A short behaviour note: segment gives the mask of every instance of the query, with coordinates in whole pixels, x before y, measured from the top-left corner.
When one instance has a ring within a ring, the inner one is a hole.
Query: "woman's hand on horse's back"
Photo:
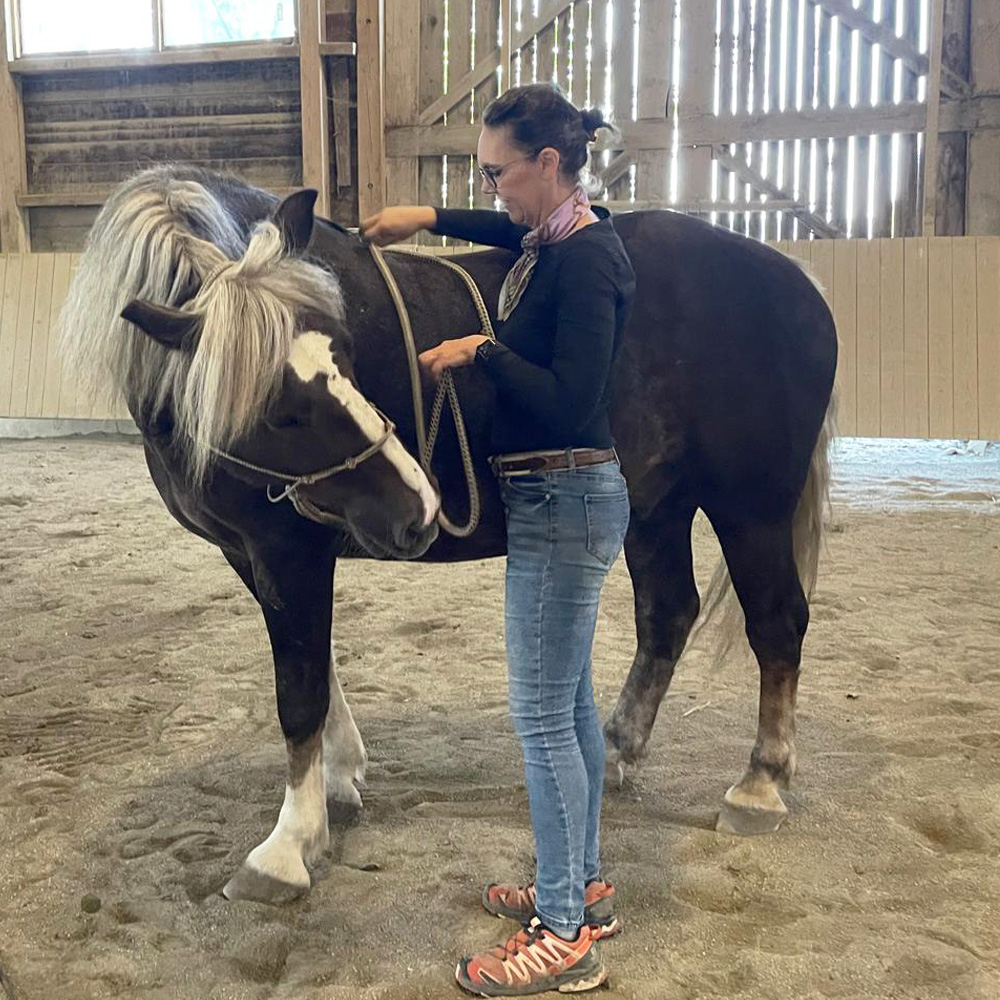
[[[365,240],[380,246],[403,241],[422,229],[431,229],[436,225],[437,217],[435,208],[427,206],[391,206],[364,220],[361,225],[361,235]]]

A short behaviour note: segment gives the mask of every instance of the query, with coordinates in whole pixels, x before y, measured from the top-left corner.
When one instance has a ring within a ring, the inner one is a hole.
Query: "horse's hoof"
[[[295,885],[281,881],[247,866],[243,865],[223,888],[222,893],[228,900],[247,900],[276,905],[283,905],[293,902],[309,892],[310,886],[308,882],[304,885]]]
[[[741,791],[738,785],[730,788],[727,792],[716,823],[716,830],[721,833],[743,836],[754,836],[768,834],[777,831],[787,816],[788,811],[776,790],[762,800],[758,797],[752,797]]]
[[[619,789],[623,788],[625,777],[625,766],[618,757],[609,755],[606,759],[605,768],[605,784],[608,788]]]
[[[328,822],[335,826],[344,826],[351,825],[358,820],[363,806],[361,795],[355,783],[349,780],[332,780],[328,778],[327,783],[327,804]]]

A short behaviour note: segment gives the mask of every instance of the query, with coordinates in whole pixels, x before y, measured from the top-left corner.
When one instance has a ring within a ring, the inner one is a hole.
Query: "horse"
[[[329,844],[328,808],[358,810],[366,762],[364,745],[338,681],[331,649],[334,571],[339,558],[400,559],[447,563],[501,556],[506,550],[504,512],[488,455],[495,392],[475,366],[453,371],[482,513],[467,536],[438,530],[446,515],[460,519],[472,507],[452,420],[445,420],[433,464],[417,461],[418,420],[396,306],[372,250],[355,233],[314,215],[315,191],[299,191],[282,200],[229,175],[165,164],[139,173],[112,192],[91,229],[60,320],[63,355],[79,377],[120,393],[140,431],[149,474],[170,514],[185,528],[217,546],[261,607],[273,654],[278,715],[287,749],[287,781],[277,823],[222,888],[228,898],[284,903],[310,890],[309,866]],[[643,210],[612,217],[637,273],[635,305],[613,368],[611,423],[632,506],[624,553],[634,592],[637,651],[605,731],[612,767],[641,759],[662,700],[702,607],[692,568],[691,530],[696,511],[705,512],[725,557],[705,603],[712,609],[734,592],[760,672],[759,725],[748,768],[724,795],[717,828],[740,835],[775,831],[788,811],[780,793],[795,773],[795,699],[828,491],[837,343],[834,321],[818,287],[798,264],[767,246],[678,213]],[[416,350],[481,329],[479,313],[461,279],[425,254],[389,253],[384,257],[409,312]],[[508,251],[482,251],[451,257],[472,276],[494,318],[500,285],[514,258]]]

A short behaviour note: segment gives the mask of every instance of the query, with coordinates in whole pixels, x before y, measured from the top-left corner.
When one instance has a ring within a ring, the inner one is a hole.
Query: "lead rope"
[[[426,475],[431,473],[431,461],[438,434],[445,400],[451,405],[469,497],[469,521],[463,526],[455,525],[445,514],[442,506],[438,514],[438,522],[444,531],[457,538],[465,538],[472,534],[478,525],[481,512],[480,496],[460,402],[451,372],[447,369],[441,374],[428,425],[424,425],[424,405],[418,360],[409,313],[398,285],[380,248],[370,243],[370,251],[391,295],[402,330],[408,361],[420,464]],[[434,261],[458,274],[466,285],[479,315],[482,334],[495,341],[495,335],[489,313],[479,289],[467,271],[451,261],[416,250],[397,248],[389,252],[405,253]]]

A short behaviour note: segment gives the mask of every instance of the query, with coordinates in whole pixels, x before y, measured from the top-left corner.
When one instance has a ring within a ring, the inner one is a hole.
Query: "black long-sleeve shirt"
[[[627,255],[606,208],[594,207],[601,221],[580,229],[559,243],[543,246],[522,298],[506,322],[496,324],[497,344],[486,362],[477,362],[497,388],[497,408],[492,431],[492,454],[584,447],[605,448],[613,445],[608,416],[611,366],[634,298],[635,277]],[[521,252],[521,240],[529,229],[511,222],[507,214],[493,211],[439,208],[435,233]]]

